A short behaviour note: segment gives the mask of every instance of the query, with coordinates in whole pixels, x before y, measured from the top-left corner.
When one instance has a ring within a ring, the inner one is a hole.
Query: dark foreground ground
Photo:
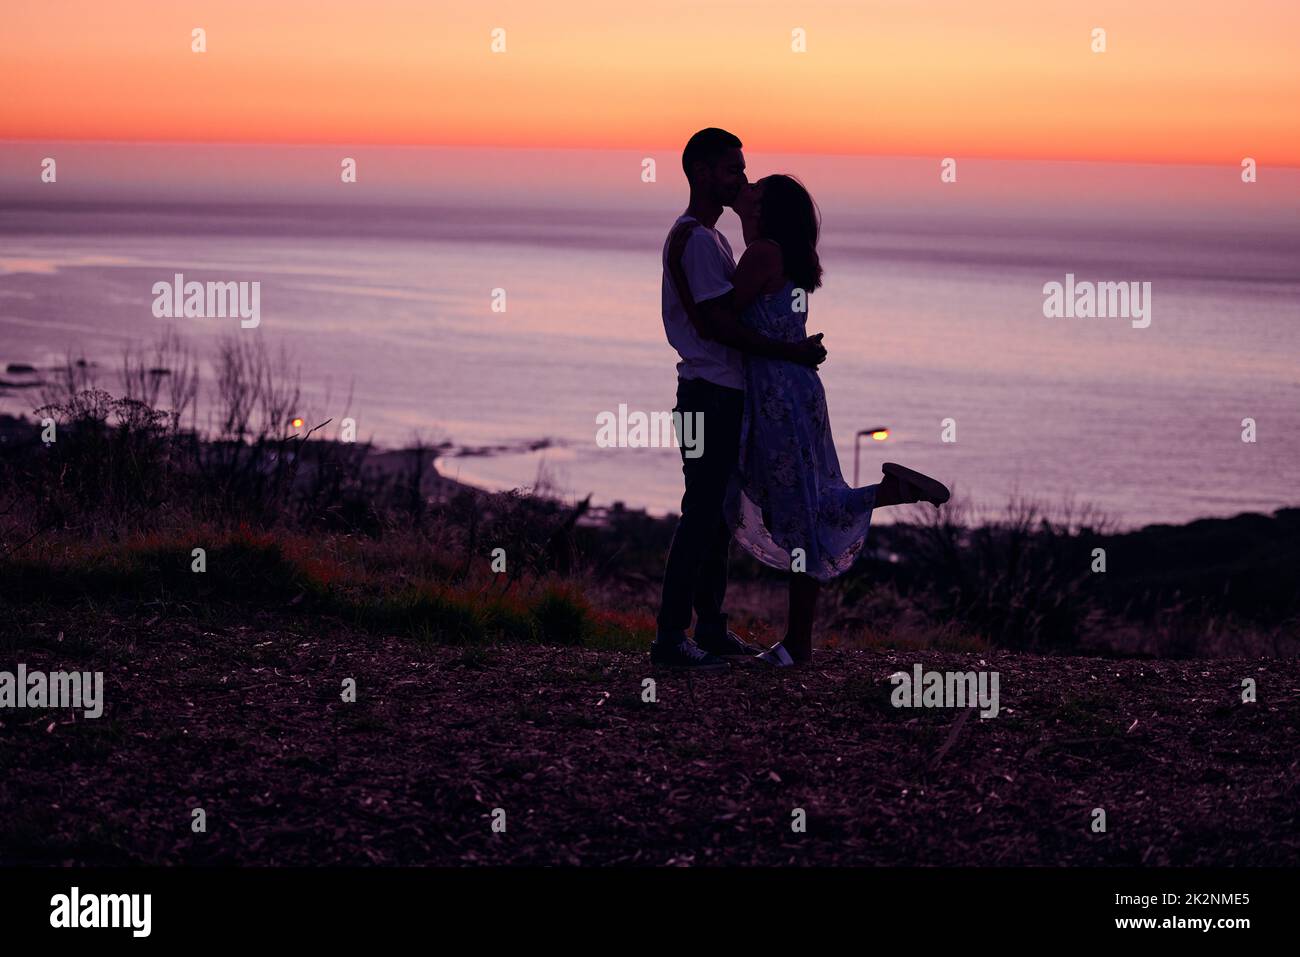
[[[981,656],[933,652],[820,651],[814,667],[796,674],[748,669],[709,679],[653,675],[643,654],[534,647],[449,648],[353,632],[339,622],[268,614],[241,627],[55,611],[4,627],[0,668],[105,670],[107,705],[102,719],[28,710],[0,712],[0,862],[50,864],[959,864],[1263,865],[1300,863],[1300,668],[1295,660],[1138,661],[986,654],[987,667],[1000,672],[1001,715],[984,721],[970,711],[894,709],[886,676],[919,660],[928,670],[980,669]],[[1256,679],[1259,703],[1241,703],[1242,679]],[[341,702],[342,681],[356,679],[358,702]],[[190,830],[195,806],[206,811],[207,833]],[[654,676],[658,701],[642,702],[643,679]],[[791,831],[795,808],[807,811],[807,833]],[[1089,829],[1097,807],[1106,809],[1106,833]],[[495,807],[505,810],[506,833],[490,830]]]

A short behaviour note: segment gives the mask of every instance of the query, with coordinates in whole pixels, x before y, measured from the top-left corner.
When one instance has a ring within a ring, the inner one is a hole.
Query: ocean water
[[[675,449],[601,449],[595,439],[601,412],[670,410],[674,400],[675,356],[665,342],[659,310],[659,248],[681,202],[613,199],[594,208],[560,198],[537,207],[480,195],[346,205],[269,197],[250,201],[81,195],[53,201],[10,189],[0,215],[0,361],[50,367],[71,353],[96,363],[110,391],[125,347],[146,345],[171,328],[209,357],[220,336],[256,336],[287,348],[301,369],[307,419],[355,417],[361,437],[396,446],[413,438],[516,449],[547,438],[545,450],[443,458],[442,473],[496,488],[533,484],[541,476],[566,494],[667,512],[681,499],[680,461]],[[1087,200],[1062,211],[1043,203],[947,205],[937,201],[843,202],[816,190],[823,207],[826,286],[810,298],[809,330],[824,333],[830,358],[821,369],[843,470],[851,479],[856,430],[887,425],[889,441],[863,443],[861,485],[874,481],[885,458],[933,473],[982,508],[996,510],[1015,495],[1094,506],[1123,527],[1300,505],[1300,239],[1284,218],[1236,214],[1222,206],[1200,218],[1171,202],[1160,217]],[[261,325],[242,331],[236,319],[155,319],[152,285],[181,272],[187,280],[261,282]],[[1136,329],[1127,318],[1046,318],[1043,285],[1069,273],[1082,280],[1151,282],[1150,326]],[[34,390],[0,389],[0,410],[31,413]],[[739,250],[739,224],[728,213],[721,224]],[[1241,441],[1245,418],[1256,422],[1257,442]],[[505,289],[505,312],[493,311],[493,289]],[[945,419],[955,423],[955,442],[942,441]]]

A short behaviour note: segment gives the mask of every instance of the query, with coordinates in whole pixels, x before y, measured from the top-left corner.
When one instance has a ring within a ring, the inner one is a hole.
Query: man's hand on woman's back
[[[819,333],[813,336],[808,337],[793,346],[793,352],[791,361],[816,369],[827,357],[826,349],[822,344],[823,334]]]

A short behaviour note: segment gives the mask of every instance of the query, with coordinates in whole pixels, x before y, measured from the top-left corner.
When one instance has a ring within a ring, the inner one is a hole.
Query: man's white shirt
[[[673,283],[667,267],[668,240],[665,240],[663,251],[662,314],[668,341],[681,357],[676,369],[680,377],[703,379],[718,385],[739,389],[744,387],[743,361],[740,352],[720,343],[701,337],[692,324]],[[720,296],[731,290],[736,264],[730,244],[720,231],[699,224],[691,233],[683,254],[682,264],[694,302],[700,303]],[[673,226],[688,221],[696,221],[693,216],[682,215]]]

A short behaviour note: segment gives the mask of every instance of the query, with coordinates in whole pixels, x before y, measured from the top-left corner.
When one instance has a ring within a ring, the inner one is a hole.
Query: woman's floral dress
[[[790,362],[745,356],[745,407],[737,469],[730,482],[725,502],[726,517],[736,540],[762,563],[789,571],[802,571],[824,582],[849,569],[867,538],[877,486],[854,490],[844,482],[832,437],[823,386],[815,369]],[[796,343],[805,338],[806,312],[794,311],[796,288],[789,280],[780,291],[761,296],[745,310],[741,320],[746,326],[772,339]]]

